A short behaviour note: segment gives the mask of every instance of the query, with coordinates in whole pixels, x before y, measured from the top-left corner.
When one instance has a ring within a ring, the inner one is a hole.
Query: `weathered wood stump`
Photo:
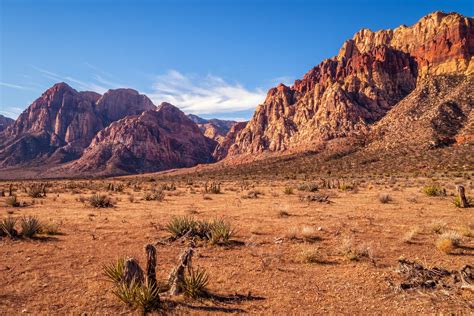
[[[464,186],[460,185],[459,185],[455,188],[457,188],[458,196],[460,200],[460,207],[462,208],[466,208],[469,206],[468,203],[467,199],[465,195],[465,191]]]
[[[145,250],[147,258],[146,271],[146,275],[147,281],[149,286],[155,287],[157,285],[156,272],[156,260],[157,262],[156,253],[156,249],[153,245],[149,244],[145,246]]]
[[[124,274],[122,279],[125,283],[129,285],[133,283],[136,284],[142,284],[144,281],[144,274],[137,260],[133,258],[128,258],[125,262]]]
[[[173,269],[169,276],[168,281],[170,288],[169,294],[174,296],[182,293],[183,288],[182,286],[184,282],[184,276],[186,269],[191,266],[191,262],[194,249],[194,245],[191,241],[190,245],[180,256],[178,265]]]

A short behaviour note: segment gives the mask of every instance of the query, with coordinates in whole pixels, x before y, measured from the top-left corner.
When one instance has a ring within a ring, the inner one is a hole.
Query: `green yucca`
[[[232,236],[234,235],[234,229],[232,228],[230,223],[222,219],[214,219],[210,224],[209,231],[206,235],[207,239],[213,244],[227,244]]]
[[[203,297],[206,293],[206,288],[209,282],[209,276],[206,270],[202,268],[195,269],[188,267],[188,273],[184,276],[183,291],[185,296],[193,298]]]
[[[116,261],[118,262],[108,264],[103,266],[103,272],[104,274],[110,281],[118,283],[121,282],[123,275],[125,267],[125,260],[124,258],[120,258]]]
[[[166,230],[171,234],[173,238],[179,238],[183,236],[190,231],[194,234],[197,224],[196,220],[192,217],[182,216],[180,217],[173,217],[170,221],[166,226]]]
[[[5,218],[0,221],[0,233],[2,233],[11,238],[13,238],[17,237],[18,234],[16,230],[15,231],[15,226],[17,221],[18,220],[10,216],[6,218]]]
[[[144,311],[149,311],[154,309],[158,307],[160,302],[159,297],[159,287],[150,284],[146,282],[144,283],[139,283],[134,281],[129,284],[122,282],[117,283],[113,293],[116,296],[122,301],[128,305],[135,308],[140,308]]]
[[[41,225],[37,217],[33,216],[29,216],[27,217],[22,217],[21,220],[20,224],[22,229],[21,233],[23,237],[30,238],[37,234],[41,231]]]

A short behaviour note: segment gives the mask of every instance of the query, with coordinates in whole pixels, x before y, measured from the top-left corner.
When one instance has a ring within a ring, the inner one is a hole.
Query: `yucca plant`
[[[207,272],[204,268],[199,268],[195,269],[188,267],[188,272],[186,276],[185,274],[183,285],[183,291],[185,296],[192,298],[196,298],[205,296],[207,292],[206,288],[209,282],[209,276]]]
[[[0,233],[9,237],[10,238],[14,238],[18,236],[18,234],[15,228],[16,223],[17,221],[18,220],[10,216],[6,218],[5,218],[0,221]]]
[[[103,272],[106,277],[112,282],[118,283],[121,282],[123,275],[125,267],[125,259],[120,257],[117,261],[103,266]]]
[[[113,293],[116,296],[122,301],[128,305],[135,308],[141,308],[144,312],[149,311],[154,309],[158,307],[160,302],[159,297],[159,287],[150,284],[146,282],[140,283],[134,281],[129,284],[122,282],[117,283]]]
[[[180,217],[173,217],[170,221],[166,226],[166,230],[171,234],[173,238],[179,238],[183,236],[187,233],[191,231],[192,234],[194,232],[197,225],[197,224],[196,220],[192,217],[182,216]]]
[[[206,235],[207,239],[213,244],[227,244],[232,236],[234,235],[234,229],[232,228],[230,223],[222,219],[215,219],[210,223],[209,231]]]
[[[29,189],[27,193],[28,195],[29,196],[33,198],[40,198],[45,196],[45,188],[41,185],[32,185]]]
[[[22,229],[21,234],[23,237],[30,238],[37,234],[41,231],[41,225],[37,217],[31,216],[27,216],[29,217],[22,217],[21,220],[20,224]]]

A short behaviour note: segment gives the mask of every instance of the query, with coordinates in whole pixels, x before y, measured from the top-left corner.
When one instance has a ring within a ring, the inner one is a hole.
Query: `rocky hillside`
[[[282,85],[270,90],[264,103],[258,106],[252,118],[245,128],[237,134],[233,144],[227,144],[228,156],[233,157],[240,155],[268,152],[284,152],[313,150],[323,143],[332,139],[353,137],[365,138],[376,124],[397,105],[413,108],[403,112],[411,115],[411,111],[425,111],[426,109],[415,106],[415,97],[404,100],[414,91],[425,91],[434,82],[430,78],[449,75],[457,76],[456,85],[446,85],[446,93],[462,84],[468,89],[473,89],[467,84],[474,73],[474,20],[455,13],[436,12],[423,18],[411,27],[401,26],[393,30],[384,30],[376,32],[364,29],[355,34],[353,39],[346,41],[337,56],[323,61],[289,87]],[[455,120],[456,133],[466,129],[465,124],[471,126],[469,119]],[[469,118],[472,107],[472,102],[462,109],[462,114]],[[394,114],[385,118],[383,125],[387,125],[386,121],[400,119]],[[430,94],[434,99],[439,97],[435,94]],[[435,103],[433,99],[424,104]],[[464,141],[471,136],[463,136]],[[447,133],[453,135],[454,131]]]
[[[225,138],[233,126],[237,123],[236,121],[215,119],[204,119],[198,116],[191,114],[187,115],[193,122],[197,124],[200,129],[205,136],[216,141],[220,144]]]
[[[0,115],[0,132],[7,128],[10,125],[14,122],[14,120],[10,118],[6,117],[2,115]]]
[[[139,115],[129,116],[113,123],[108,127],[99,132],[94,138],[80,159],[66,166],[65,169],[81,174],[96,174],[112,175],[160,171],[172,168],[189,167],[197,164],[215,162],[211,154],[217,144],[203,135],[195,123],[176,107],[167,103],[162,103],[157,110],[145,111]]]

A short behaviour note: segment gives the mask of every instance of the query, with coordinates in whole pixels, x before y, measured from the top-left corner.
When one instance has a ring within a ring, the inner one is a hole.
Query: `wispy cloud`
[[[9,110],[0,110],[0,114],[10,118],[15,119],[23,112],[23,109],[18,107],[4,107],[8,109]]]
[[[21,85],[13,84],[4,82],[0,82],[0,86],[14,89],[25,90],[35,90],[30,87]]]
[[[270,81],[273,86],[275,86],[281,83],[282,83],[287,86],[292,86],[295,80],[295,78],[291,76],[281,76],[271,79]]]
[[[250,90],[237,83],[232,84],[219,77],[211,75],[204,76],[190,75],[185,75],[175,70],[170,70],[166,74],[157,76],[153,84],[152,92],[148,94],[155,104],[159,104],[164,101],[171,103],[179,107],[184,111],[188,113],[198,114],[215,113],[224,113],[248,110],[253,109],[259,104],[264,101],[266,93],[261,89]]]

